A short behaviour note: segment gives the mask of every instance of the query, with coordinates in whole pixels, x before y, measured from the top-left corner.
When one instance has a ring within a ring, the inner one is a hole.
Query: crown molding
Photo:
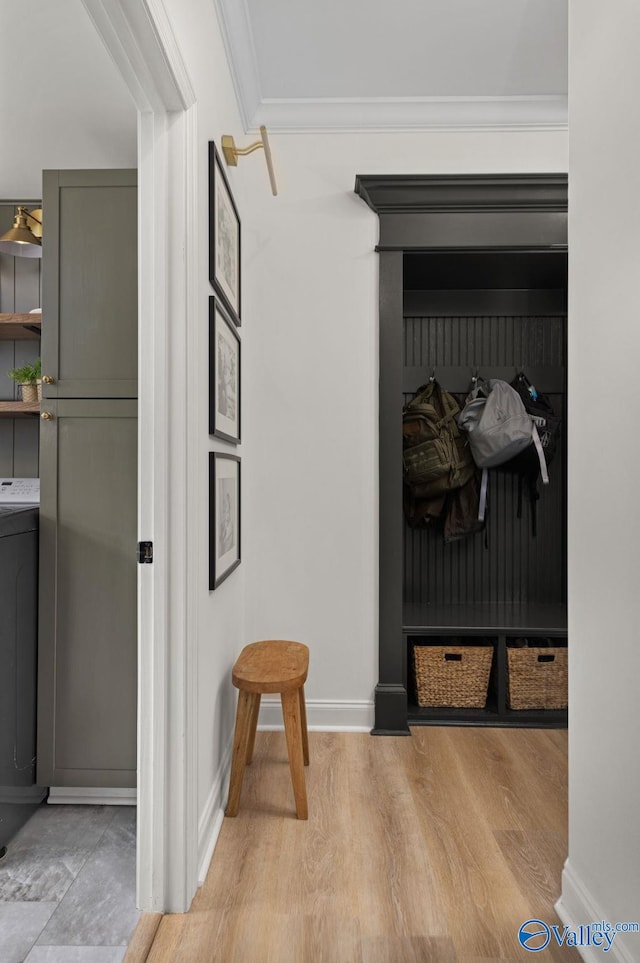
[[[262,99],[255,111],[247,114],[251,130],[264,124],[272,131],[281,133],[339,131],[350,132],[368,131],[489,130],[566,130],[568,125],[568,100],[565,95],[552,96],[504,97],[440,97],[328,99]]]
[[[215,0],[215,6],[234,88],[243,125],[246,132],[252,127],[252,120],[262,101],[256,52],[250,18],[246,0]]]
[[[476,97],[270,98],[262,96],[256,51],[247,0],[214,0],[243,124],[247,133],[256,131],[262,123],[272,132],[291,133],[303,132],[418,131],[441,130],[459,131],[486,130],[566,130],[568,125],[568,99],[566,95],[551,95],[508,97]]]

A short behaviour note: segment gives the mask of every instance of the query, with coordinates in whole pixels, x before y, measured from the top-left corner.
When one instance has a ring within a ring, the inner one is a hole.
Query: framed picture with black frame
[[[235,444],[240,443],[241,425],[241,342],[235,326],[219,298],[212,295],[209,300],[209,433]]]
[[[228,181],[222,165],[222,159],[213,142],[209,142],[209,276],[210,282],[225,305],[233,321],[238,327],[241,323],[241,223]]]
[[[239,566],[241,558],[241,464],[239,456],[218,452],[209,452],[209,589],[214,590]]]

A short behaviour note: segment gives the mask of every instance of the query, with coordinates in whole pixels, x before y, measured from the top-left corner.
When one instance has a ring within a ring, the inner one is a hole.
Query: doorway
[[[402,441],[402,403],[438,368],[461,383],[449,387],[465,392],[479,366],[486,377],[513,377],[525,362],[536,368],[546,357],[502,350],[524,326],[515,320],[555,311],[559,345],[566,342],[567,176],[562,174],[388,177],[363,175],[356,179],[356,191],[380,217],[380,553],[380,604],[379,681],[376,691],[375,733],[408,733],[408,722],[431,721],[409,710],[411,693],[410,650],[415,641],[440,637],[481,636],[493,650],[497,708],[491,724],[518,724],[507,716],[505,697],[508,640],[524,635],[566,638],[566,533],[560,535],[563,557],[550,595],[531,588],[543,574],[523,567],[524,580],[507,599],[507,586],[482,575],[483,549],[472,573],[464,558],[448,559],[446,584],[435,586],[433,570],[428,598],[418,569],[442,567],[442,558],[432,557],[436,547],[407,533],[403,516]],[[535,545],[521,537],[521,552],[513,554],[514,540],[510,540],[511,561],[534,553]],[[505,524],[500,545],[493,545],[493,556],[505,556],[510,526]],[[428,330],[436,318],[446,332],[439,347]],[[464,319],[478,316],[479,340],[471,338]],[[562,510],[564,482],[557,488],[558,506]],[[554,388],[563,387],[563,374],[544,373],[562,380]],[[508,319],[488,326],[486,318]],[[457,357],[452,341],[458,336]],[[563,525],[566,531],[566,498]]]

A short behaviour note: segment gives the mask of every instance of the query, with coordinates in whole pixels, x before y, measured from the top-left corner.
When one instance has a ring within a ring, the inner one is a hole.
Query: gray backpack
[[[495,467],[510,460],[531,444],[533,423],[519,395],[507,382],[495,379],[487,381],[479,379],[467,398],[465,406],[458,420],[459,427],[468,433],[470,446],[476,465],[481,468]]]
[[[538,453],[543,483],[548,483],[548,477],[543,449],[534,419],[526,410],[520,396],[507,382],[497,379],[487,380],[477,379],[475,386],[467,397],[465,406],[458,419],[459,427],[467,432],[472,455],[477,466],[483,469],[479,517],[484,518],[488,477],[487,469],[505,464],[526,449],[533,443]]]

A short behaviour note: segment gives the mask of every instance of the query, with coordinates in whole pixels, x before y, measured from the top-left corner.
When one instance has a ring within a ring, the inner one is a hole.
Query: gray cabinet
[[[45,398],[137,397],[137,172],[129,170],[104,171],[45,171],[43,175],[43,209],[46,227],[43,243],[43,317],[42,334],[43,374],[53,377],[54,383],[45,387]]]
[[[137,293],[135,280],[137,243],[135,171],[68,172],[45,172],[43,199],[47,228],[43,258],[43,372],[55,379],[44,390],[40,436],[40,569],[38,720],[38,782],[63,787],[131,788],[136,783],[137,608],[136,587],[137,472]]]

